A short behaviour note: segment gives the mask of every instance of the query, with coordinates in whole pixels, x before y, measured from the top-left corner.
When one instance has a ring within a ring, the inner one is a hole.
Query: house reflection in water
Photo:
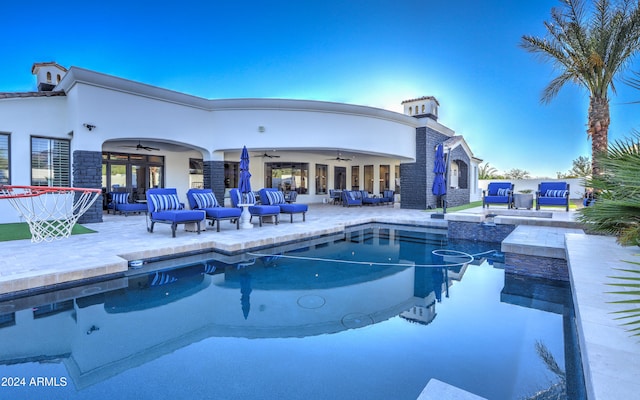
[[[63,362],[77,389],[84,388],[181,348],[210,337],[281,338],[329,334],[380,322],[399,315],[408,320],[428,324],[436,315],[435,307],[452,282],[449,272],[459,278],[464,271],[410,266],[423,263],[431,252],[426,250],[419,259],[403,258],[403,245],[391,235],[382,240],[384,246],[371,246],[367,237],[345,234],[343,240],[330,246],[320,243],[298,251],[295,256],[334,257],[345,254],[342,244],[350,246],[351,252],[347,259],[382,256],[390,265],[353,265],[342,263],[313,262],[274,256],[243,260],[230,264],[211,259],[184,265],[177,269],[163,269],[112,281],[0,303],[0,362],[6,365],[33,361],[58,360]]]

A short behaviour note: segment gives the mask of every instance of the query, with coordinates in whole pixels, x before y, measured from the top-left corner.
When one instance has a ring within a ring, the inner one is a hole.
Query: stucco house
[[[53,61],[33,64],[31,73],[36,76],[37,92],[0,92],[0,184],[66,186],[102,188],[104,192],[127,191],[135,198],[143,199],[148,187],[175,187],[183,196],[190,187],[211,188],[221,200],[229,189],[237,186],[240,151],[245,144],[251,153],[252,188],[272,187],[299,192],[299,202],[314,203],[327,201],[331,189],[366,190],[375,196],[386,189],[395,190],[401,208],[424,209],[437,205],[431,191],[436,144],[445,143],[449,162],[448,206],[453,206],[478,199],[478,164],[482,161],[475,157],[462,136],[438,122],[438,101],[430,96],[404,101],[404,113],[363,106],[330,102],[284,99],[206,99],[77,67],[64,68]],[[103,202],[99,200],[80,222],[102,222]],[[0,222],[14,222],[20,219],[7,202],[0,202]]]

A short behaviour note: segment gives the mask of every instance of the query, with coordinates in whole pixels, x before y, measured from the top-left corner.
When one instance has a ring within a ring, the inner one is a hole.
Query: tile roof
[[[416,101],[427,100],[431,100],[435,101],[438,106],[439,104],[439,103],[435,97],[431,96],[424,96],[422,97],[413,99],[402,101],[401,105],[402,104],[403,104]]]

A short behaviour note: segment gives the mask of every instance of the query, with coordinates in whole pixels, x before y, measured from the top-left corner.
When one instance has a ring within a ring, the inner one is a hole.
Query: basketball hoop
[[[36,243],[44,241],[49,242],[69,237],[73,227],[77,221],[93,204],[101,193],[101,189],[38,186],[0,186],[0,199],[7,199],[12,205],[25,219],[29,227],[32,237],[31,241]]]

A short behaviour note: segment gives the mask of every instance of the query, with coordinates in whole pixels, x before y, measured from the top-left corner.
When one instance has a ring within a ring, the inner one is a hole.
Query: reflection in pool
[[[91,399],[124,398],[151,399],[195,398],[200,399],[246,398],[275,399],[415,399],[432,377],[489,399],[522,399],[541,391],[562,390],[564,379],[551,371],[539,355],[541,345],[565,372],[570,392],[579,387],[571,328],[573,324],[569,290],[555,283],[526,280],[504,274],[497,249],[475,243],[447,240],[446,235],[415,228],[376,225],[306,242],[234,256],[208,254],[150,263],[120,279],[0,303],[0,376],[25,377],[26,386],[0,388],[3,399]],[[442,248],[483,255],[464,265],[454,252],[436,254],[432,251]],[[49,386],[28,386],[30,377],[50,377]],[[455,264],[446,268],[426,266],[435,264]]]

